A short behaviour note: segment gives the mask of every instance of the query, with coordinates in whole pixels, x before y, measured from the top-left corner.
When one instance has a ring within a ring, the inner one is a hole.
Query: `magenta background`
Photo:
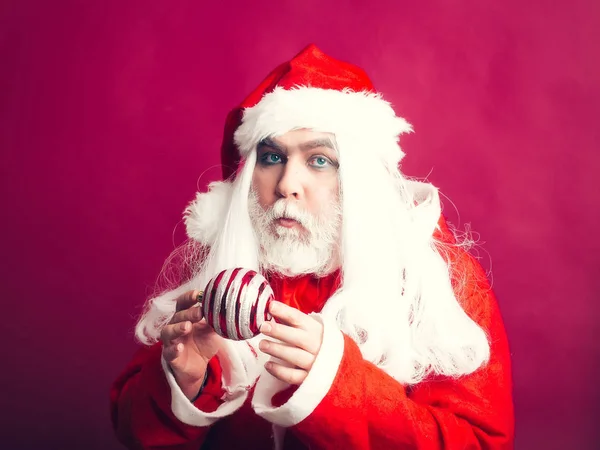
[[[108,388],[133,353],[132,324],[166,257],[182,237],[181,212],[199,187],[219,176],[217,156],[225,115],[274,67],[312,41],[331,54],[364,67],[380,89],[417,131],[403,141],[406,174],[430,178],[458,207],[461,219],[481,235],[483,263],[491,269],[513,351],[518,449],[598,449],[600,416],[599,271],[598,206],[600,89],[599,46],[600,7],[598,1],[387,1],[367,2],[267,1],[208,2],[192,1],[95,2],[4,1],[0,7],[0,177],[2,201],[2,350],[1,356],[2,418],[0,447],[8,449],[117,449],[108,417]],[[456,221],[450,202],[445,211]]]

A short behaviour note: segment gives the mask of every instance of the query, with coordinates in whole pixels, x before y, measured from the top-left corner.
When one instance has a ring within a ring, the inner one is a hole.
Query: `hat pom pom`
[[[214,182],[209,185],[209,191],[204,193],[198,192],[194,201],[191,202],[184,211],[184,221],[188,237],[208,246],[212,245],[216,239],[218,231],[222,228],[231,198],[232,190],[232,183],[225,181]]]

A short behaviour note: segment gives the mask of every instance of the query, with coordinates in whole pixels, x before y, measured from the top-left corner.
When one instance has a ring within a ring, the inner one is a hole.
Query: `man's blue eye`
[[[261,160],[263,163],[272,165],[281,162],[281,156],[275,153],[267,152],[269,153],[266,153],[261,156]]]
[[[311,165],[315,167],[325,167],[330,163],[328,159],[324,157],[316,157],[311,160]]]

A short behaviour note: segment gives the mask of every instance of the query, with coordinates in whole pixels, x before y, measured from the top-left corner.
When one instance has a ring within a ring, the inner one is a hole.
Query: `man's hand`
[[[220,339],[222,339],[203,319],[203,314],[197,303],[198,291],[190,291],[177,298],[176,312],[169,323],[163,328],[160,338],[163,343],[163,356],[169,364],[178,383],[186,397],[193,399],[198,393],[204,380],[208,363],[217,352]]]
[[[281,341],[281,343],[268,340],[262,340],[259,346],[260,350],[283,361],[285,365],[272,361],[267,363],[265,367],[268,372],[280,380],[289,384],[298,385],[302,384],[312,367],[322,344],[323,334],[323,327],[321,323],[300,311],[281,302],[273,301],[270,305],[269,312],[278,322],[270,321],[262,324],[260,331],[265,335]]]

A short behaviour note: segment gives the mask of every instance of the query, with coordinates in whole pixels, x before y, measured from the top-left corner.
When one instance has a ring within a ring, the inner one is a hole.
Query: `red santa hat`
[[[224,179],[228,178],[239,168],[239,161],[247,155],[261,138],[282,134],[293,129],[307,128],[337,134],[348,134],[377,135],[379,140],[382,134],[396,139],[400,133],[411,131],[410,125],[403,119],[397,117],[387,101],[383,100],[364,71],[358,67],[332,58],[311,44],[290,60],[276,67],[255,90],[236,108],[228,115],[221,152]]]

